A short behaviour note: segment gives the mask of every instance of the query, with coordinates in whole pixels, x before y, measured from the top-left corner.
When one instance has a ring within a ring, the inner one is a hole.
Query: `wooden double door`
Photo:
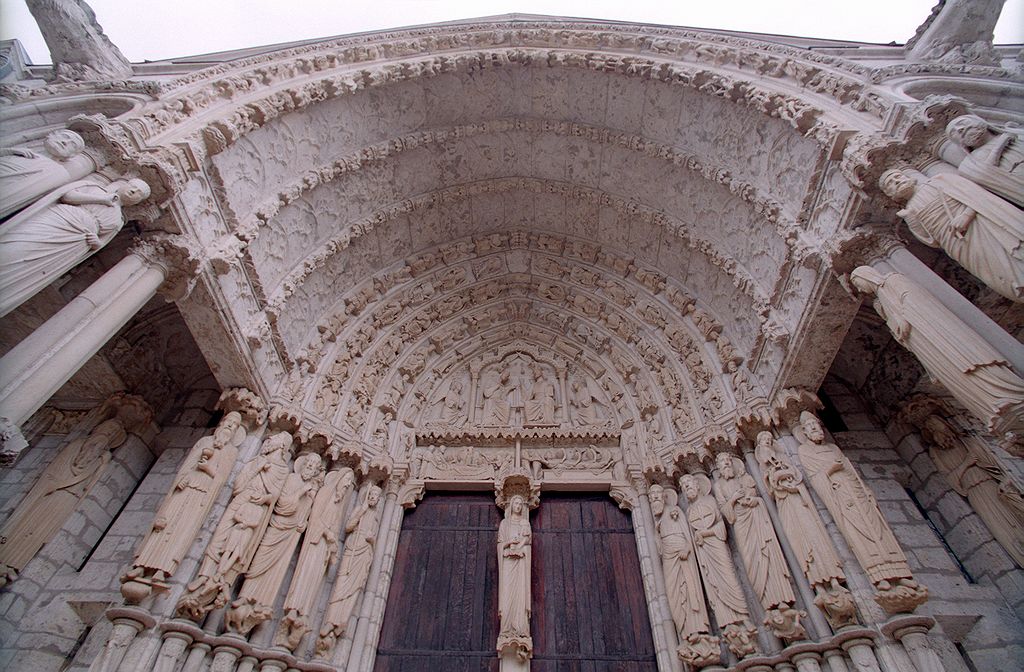
[[[541,506],[531,514],[533,541],[531,630],[534,642],[532,672],[654,672],[657,667],[631,520],[606,494],[543,494]],[[376,662],[375,672],[497,672],[499,666],[495,648],[498,633],[496,540],[501,514],[491,494],[430,494],[404,519]]]

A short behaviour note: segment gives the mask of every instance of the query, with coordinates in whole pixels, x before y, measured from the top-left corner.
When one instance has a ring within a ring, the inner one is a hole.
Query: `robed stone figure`
[[[127,433],[120,419],[111,419],[98,424],[87,437],[71,441],[46,467],[35,484],[0,529],[0,587],[12,580],[47,542],[61,529],[67,519],[91,489],[111,459],[111,451],[126,441]]]
[[[44,141],[42,152],[22,147],[0,148],[0,219],[5,218],[46,194],[70,182],[84,178],[97,168],[92,157],[84,153],[85,143],[80,135],[68,129],[61,129],[48,134]]]
[[[176,474],[171,489],[161,504],[155,516],[150,530],[137,550],[132,566],[122,579],[122,593],[130,603],[137,603],[150,594],[152,588],[164,589],[168,587],[167,580],[176,570],[191,546],[237,459],[239,445],[246,435],[240,413],[233,411],[224,415],[212,435],[201,438],[187,454]]]
[[[293,651],[299,646],[305,634],[311,630],[312,611],[320,594],[324,577],[330,564],[337,555],[340,530],[346,502],[355,485],[355,474],[351,468],[343,467],[329,472],[315,499],[290,587],[283,606],[284,614],[274,643]]]
[[[896,340],[914,354],[932,379],[939,382],[966,408],[985,424],[987,429],[998,436],[1021,435],[1024,430],[1024,380],[1011,370],[1007,360],[986,342],[968,325],[950,311],[926,290],[901,273],[882,274],[870,266],[862,266],[855,269],[850,276],[851,282],[860,292],[875,295],[874,308],[885,321]]]
[[[1000,128],[975,115],[963,115],[952,120],[946,128],[947,136],[967,152],[967,156],[958,163],[959,174],[1020,207],[1024,207],[1024,128]]]
[[[247,569],[265,531],[275,504],[290,472],[288,452],[292,443],[292,436],[286,431],[271,436],[263,442],[259,456],[247,463],[235,480],[232,498],[204,554],[197,577],[188,584],[186,593],[179,601],[177,609],[179,615],[198,621],[209,611],[227,605],[234,580]]]
[[[379,515],[378,506],[382,489],[373,484],[366,492],[365,499],[351,514],[346,524],[346,537],[342,559],[328,603],[326,612],[316,645],[316,655],[324,660],[331,655],[338,640],[344,633],[368,578],[373,559],[375,542],[379,526]]]
[[[528,511],[524,497],[520,495],[513,495],[506,505],[504,517],[499,527],[497,544],[499,589],[499,633],[497,643],[497,652],[513,651],[520,660],[525,660],[532,652],[533,647],[529,623],[532,603],[531,588],[532,532],[528,517]]]

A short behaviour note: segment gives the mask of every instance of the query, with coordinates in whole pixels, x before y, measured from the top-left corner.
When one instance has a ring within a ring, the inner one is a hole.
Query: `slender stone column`
[[[916,616],[907,618],[897,618],[882,627],[882,631],[901,643],[913,662],[917,672],[943,672],[944,668],[937,654],[932,648],[927,639],[927,632],[934,626],[934,621],[929,617]]]
[[[210,645],[204,642],[198,642],[192,645],[184,664],[181,669],[181,672],[199,672],[206,657],[211,649]]]
[[[830,672],[847,672],[849,670],[846,659],[841,651],[833,649],[823,653]]]
[[[802,653],[794,656],[793,661],[798,672],[821,672],[820,656],[815,653]]]
[[[90,667],[90,672],[116,672],[125,656],[129,646],[141,631],[154,625],[156,621],[146,612],[132,608],[113,608],[107,611],[107,617],[113,622],[113,629],[102,652],[94,661]]]
[[[186,649],[193,642],[193,638],[189,633],[173,630],[166,630],[163,635],[163,640],[157,658],[151,672],[173,672],[176,668],[179,660]]]
[[[184,269],[189,278],[183,283],[174,281],[170,298],[182,299],[198,264],[183,239],[165,236],[144,240],[111,269],[29,336],[0,359],[0,415],[14,425],[21,423],[37,410],[152,298],[170,276]]]
[[[872,640],[865,638],[856,638],[844,642],[842,646],[849,656],[858,672],[881,672],[874,650]]]

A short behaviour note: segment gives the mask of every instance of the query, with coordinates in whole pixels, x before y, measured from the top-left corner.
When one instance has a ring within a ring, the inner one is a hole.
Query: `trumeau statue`
[[[111,458],[111,451],[127,440],[127,433],[120,419],[110,419],[97,425],[87,437],[72,441],[49,463],[32,488],[0,529],[0,587],[12,580],[47,542],[60,530],[64,523],[100,477]]]
[[[357,602],[364,588],[373,561],[374,547],[379,525],[379,512],[378,508],[381,492],[380,486],[371,485],[366,492],[365,500],[357,506],[350,516],[345,527],[346,535],[343,555],[335,582],[327,605],[326,614],[315,646],[316,654],[320,659],[329,659],[339,638],[344,634]]]
[[[878,181],[883,191],[897,201],[906,203],[906,207],[898,213],[904,219],[915,236],[929,246],[942,248],[958,263],[1001,295],[1018,302],[1024,300],[1024,213],[1018,208],[960,175],[943,173],[927,179],[915,171],[894,169],[885,172]]]
[[[875,295],[874,308],[885,320],[895,339],[914,354],[931,377],[941,383],[965,407],[985,424],[987,429],[997,435],[1020,435],[1024,430],[1024,381],[1012,371],[1006,359],[985,342],[977,333],[944,306],[928,292],[901,273],[882,274],[870,266],[860,266],[851,273],[851,283],[861,292]]]
[[[305,634],[311,630],[311,619],[328,567],[338,554],[339,534],[346,503],[355,485],[355,475],[352,469],[343,467],[328,473],[314,501],[302,547],[297,561],[290,588],[283,606],[284,613],[275,641],[275,645],[284,646],[293,651],[299,646]]]
[[[852,464],[835,444],[825,440],[825,434],[820,422],[811,412],[803,411],[799,419],[802,433],[798,450],[799,459],[810,484],[825,504],[840,531],[878,592],[876,599],[889,613],[911,611],[927,599],[927,589],[914,581],[905,556],[884,518],[872,494],[856,472]]]
[[[149,186],[140,179],[113,182],[106,187],[86,182],[71,182],[8,219],[0,228],[0,316],[8,313],[48,284],[112,240],[124,224],[121,205],[134,205],[146,199],[150,193]]]
[[[749,621],[749,614],[740,582],[736,574],[729,548],[726,541],[727,533],[716,502],[711,493],[711,482],[705,474],[684,474],[678,481],[689,503],[687,517],[691,526],[698,562],[708,597],[718,623],[731,651],[740,658],[757,652],[756,631]]]
[[[981,117],[974,115],[963,115],[952,120],[946,128],[948,137],[968,153],[958,165],[958,172],[966,178],[1019,206],[1024,208],[1024,130],[1015,128],[1001,128],[991,125]]]
[[[849,591],[843,584],[846,579],[842,566],[798,469],[779,451],[771,432],[764,431],[757,434],[755,455],[762,469],[768,490],[774,498],[782,527],[799,561],[805,576],[816,592],[815,604],[825,611],[833,627],[838,628],[855,623],[856,611]]]
[[[273,617],[273,606],[288,569],[300,537],[305,529],[316,494],[322,480],[323,466],[319,454],[307,453],[296,458],[292,473],[288,476],[276,502],[265,533],[245,574],[245,578],[238,596],[226,613],[225,622],[229,629],[246,635],[257,625]]]
[[[227,605],[234,580],[247,570],[271,516],[274,506],[289,475],[288,452],[292,443],[292,436],[286,431],[271,436],[264,441],[259,456],[247,463],[235,480],[232,498],[204,554],[197,577],[189,584],[177,607],[179,615],[198,621],[209,611]]]
[[[72,130],[62,129],[50,133],[43,142],[43,153],[26,148],[0,148],[0,219],[5,218],[49,192],[73,181],[80,180],[94,171],[97,167],[93,158],[84,152],[85,144],[81,136]]]
[[[971,506],[986,524],[995,538],[1020,567],[1024,567],[1024,509],[1021,505],[1021,494],[983,442],[976,437],[961,436],[943,419],[936,415],[929,415],[922,423],[922,435],[929,444],[929,453],[936,465],[956,492],[967,499]]]
[[[132,566],[122,579],[122,593],[130,603],[137,603],[150,594],[152,588],[167,589],[167,578],[173,575],[192,544],[237,459],[239,446],[246,434],[240,413],[233,411],[225,414],[211,436],[202,437],[186,456],[179,468],[170,491],[163,501],[154,518],[151,529],[137,550]]]
[[[531,593],[531,558],[532,535],[525,498],[521,495],[512,495],[505,509],[505,515],[499,527],[497,543],[499,590],[498,606],[500,623],[497,644],[498,652],[513,651],[520,660],[526,660],[533,648],[529,622],[532,602]]]
[[[656,522],[658,547],[662,562],[669,608],[674,620],[680,644],[677,655],[690,666],[703,667],[720,661],[720,651],[717,638],[710,635],[710,623],[704,600],[698,565],[686,516],[678,504],[678,495],[674,490],[666,489],[659,485],[652,485],[649,490],[649,498]]]
[[[726,521],[733,526],[735,542],[739,549],[753,592],[767,612],[766,621],[778,637],[786,639],[802,639],[806,634],[799,622],[799,612],[793,608],[795,596],[789,582],[790,573],[763,500],[758,494],[754,480],[746,471],[742,460],[727,453],[719,453],[716,458],[719,476],[714,485],[714,493]]]

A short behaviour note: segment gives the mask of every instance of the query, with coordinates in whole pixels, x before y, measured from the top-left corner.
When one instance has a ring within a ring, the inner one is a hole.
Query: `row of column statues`
[[[741,659],[758,651],[757,633],[733,559],[730,541],[735,545],[751,591],[764,614],[763,623],[774,635],[789,643],[808,636],[800,620],[807,615],[798,609],[789,567],[768,508],[752,475],[738,456],[723,451],[716,456],[714,480],[702,471],[682,474],[677,484],[687,503],[684,513],[675,489],[655,482],[649,489],[669,607],[677,629],[679,657],[690,666],[701,667],[720,662],[719,639],[714,635],[702,595],[706,595],[719,633],[731,652]],[[890,613],[909,612],[926,600],[928,591],[913,579],[907,561],[869,490],[837,446],[827,440],[818,418],[805,410],[798,424],[800,468],[783,452],[770,431],[759,432],[753,456],[761,472],[764,491],[770,495],[778,514],[781,535],[787,540],[802,573],[815,593],[814,603],[823,611],[834,629],[857,623],[857,615],[841,562],[820,517],[804,479],[829,512],[876,591],[876,601]]]
[[[954,150],[943,155],[955,163],[957,169],[928,176],[909,168],[888,170],[880,178],[879,185],[886,194],[905,206],[899,213],[917,238],[931,247],[941,248],[963,267],[1001,295],[1015,302],[1024,301],[1024,209],[1024,133],[1021,129],[995,126],[974,115],[962,115],[949,123],[946,133]]]

